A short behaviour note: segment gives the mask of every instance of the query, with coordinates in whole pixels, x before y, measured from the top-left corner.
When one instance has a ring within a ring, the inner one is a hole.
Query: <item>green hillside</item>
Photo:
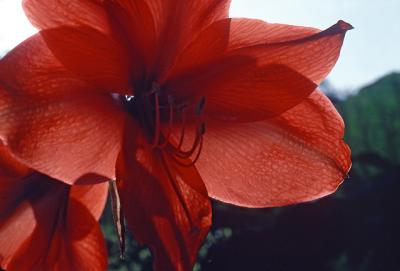
[[[346,140],[351,147],[354,156],[360,155],[368,153],[373,153],[396,164],[400,164],[400,73],[393,73],[382,78],[376,82],[360,90],[358,94],[338,104],[338,108],[346,122]]]

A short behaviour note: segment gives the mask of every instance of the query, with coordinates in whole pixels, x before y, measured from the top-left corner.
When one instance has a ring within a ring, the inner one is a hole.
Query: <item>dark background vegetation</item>
[[[287,207],[268,209],[247,209],[214,202],[214,222],[212,230],[199,253],[198,262],[193,270],[212,271],[234,271],[238,270],[271,271],[381,271],[400,271],[400,203],[400,74],[391,74],[364,88],[356,95],[343,100],[331,96],[346,122],[346,140],[352,148],[353,156],[353,166],[348,178],[336,194],[314,202]],[[129,236],[125,261],[120,261],[118,243],[112,223],[109,207],[101,221],[109,249],[109,270],[151,271],[151,255],[148,249],[141,247]]]

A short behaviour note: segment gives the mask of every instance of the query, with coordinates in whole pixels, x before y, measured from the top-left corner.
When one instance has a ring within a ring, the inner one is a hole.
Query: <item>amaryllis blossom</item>
[[[349,149],[343,141],[343,121],[327,98],[316,89],[332,68],[337,60],[345,33],[352,26],[342,21],[325,30],[268,23],[257,20],[228,18],[229,0],[91,0],[24,0],[24,7],[29,19],[41,32],[22,43],[0,61],[0,137],[17,159],[37,171],[69,184],[99,181],[97,177],[116,178],[123,211],[129,226],[138,241],[149,246],[153,252],[155,270],[191,270],[199,247],[211,224],[211,210],[209,196],[222,201],[248,207],[271,207],[313,200],[334,192],[347,174],[351,163]]]
[[[105,270],[107,266],[107,257],[105,243],[97,220],[98,220],[104,207],[108,189],[107,183],[93,185],[77,186],[73,187],[31,170],[16,161],[8,152],[4,146],[0,144],[0,267],[6,270],[30,271],[35,270]]]

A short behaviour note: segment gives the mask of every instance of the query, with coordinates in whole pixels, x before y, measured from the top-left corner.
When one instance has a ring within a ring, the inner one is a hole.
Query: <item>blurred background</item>
[[[240,208],[214,201],[214,222],[212,230],[199,253],[195,270],[222,271],[250,270],[261,271],[314,271],[398,271],[400,263],[400,151],[400,59],[398,47],[400,43],[400,0],[324,0],[283,0],[279,1],[263,0],[232,0],[231,16],[259,18],[271,22],[327,28],[341,18],[356,26],[347,35],[340,60],[330,76],[321,87],[336,105],[346,122],[346,140],[353,152],[353,167],[347,179],[336,194],[314,202],[287,207],[268,209],[250,209]],[[119,259],[119,247],[112,220],[109,206],[101,221],[109,249],[109,270],[151,271],[151,254],[147,248],[141,247],[129,235],[125,262]],[[23,15],[19,0],[0,0],[0,56],[4,54],[35,31]]]

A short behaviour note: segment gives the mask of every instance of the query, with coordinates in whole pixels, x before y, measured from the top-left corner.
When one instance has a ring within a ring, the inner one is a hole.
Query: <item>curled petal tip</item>
[[[330,35],[343,34],[349,30],[353,29],[353,26],[350,24],[342,20],[339,20],[338,22],[324,31],[324,35],[328,34]]]
[[[336,25],[341,29],[345,31],[351,30],[355,28],[350,24],[342,20],[339,20]]]

